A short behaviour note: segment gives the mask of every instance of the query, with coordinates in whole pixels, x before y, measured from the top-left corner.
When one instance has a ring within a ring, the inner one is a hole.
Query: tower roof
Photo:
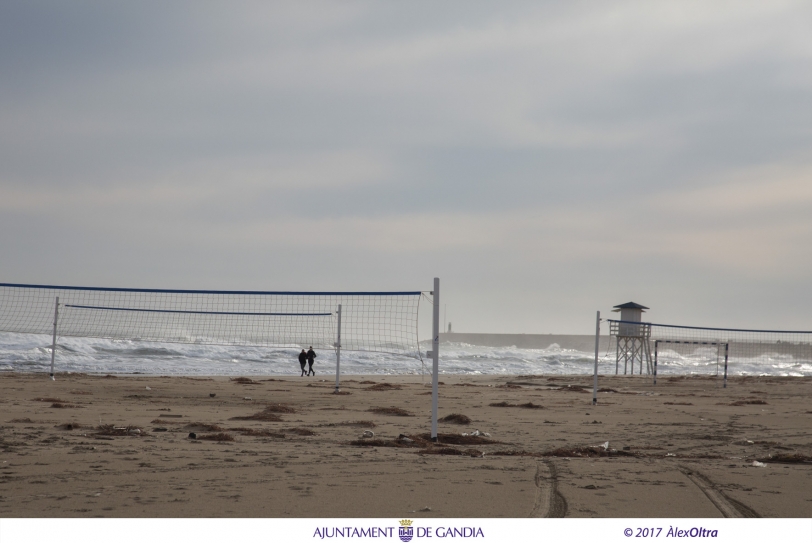
[[[634,302],[629,302],[614,306],[616,312],[622,309],[637,309],[644,310],[649,309],[648,307],[638,304]]]

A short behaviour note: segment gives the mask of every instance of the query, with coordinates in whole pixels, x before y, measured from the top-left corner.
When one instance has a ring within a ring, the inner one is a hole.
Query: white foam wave
[[[302,346],[294,345],[277,348],[158,343],[138,341],[83,338],[60,338],[56,355],[56,372],[108,374],[197,375],[298,375],[300,371],[297,356]],[[595,354],[562,348],[554,344],[546,349],[525,349],[514,347],[488,347],[459,343],[442,343],[440,373],[447,374],[521,375],[526,374],[592,374]],[[0,371],[27,372],[48,372],[50,368],[51,338],[44,335],[0,333]],[[421,374],[430,370],[431,362],[381,353],[343,351],[341,358],[342,374],[368,375],[381,374]],[[799,361],[790,356],[765,354],[754,358],[730,360],[729,375],[781,375],[812,376],[812,361]],[[714,375],[723,369],[717,365],[717,353],[697,351],[688,355],[681,355],[676,352],[660,352],[658,374],[693,374]],[[332,375],[336,369],[334,351],[320,351],[314,367],[319,375]],[[614,353],[602,353],[599,362],[599,373],[615,374]],[[424,353],[429,345],[422,345]]]

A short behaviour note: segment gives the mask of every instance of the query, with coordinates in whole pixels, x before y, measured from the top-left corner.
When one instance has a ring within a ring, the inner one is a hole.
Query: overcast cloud
[[[595,312],[631,300],[650,306],[654,323],[812,330],[812,6],[807,2],[535,2],[489,3],[461,2],[120,3],[8,1],[0,7],[0,281],[104,286],[297,290],[430,290],[433,276],[442,278],[443,303],[456,331],[590,333]]]

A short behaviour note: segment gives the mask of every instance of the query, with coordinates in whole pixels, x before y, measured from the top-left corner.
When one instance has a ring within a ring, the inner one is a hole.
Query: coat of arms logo
[[[407,543],[413,538],[414,533],[414,529],[412,526],[412,520],[403,519],[399,521],[400,525],[398,533],[400,540]]]

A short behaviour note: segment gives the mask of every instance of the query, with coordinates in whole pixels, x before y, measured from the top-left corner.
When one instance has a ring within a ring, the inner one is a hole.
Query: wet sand
[[[0,382],[0,517],[611,517],[812,517],[812,378],[751,377],[730,379],[727,390],[713,378],[660,378],[657,386],[640,376],[601,377],[598,406],[591,406],[591,376],[442,376],[439,416],[464,415],[471,423],[440,422],[440,444],[424,441],[430,430],[431,387],[418,376],[347,376],[337,396],[330,377],[268,377],[242,381],[225,378],[59,375],[54,383],[42,374],[2,374]],[[478,430],[491,436],[461,436]]]

